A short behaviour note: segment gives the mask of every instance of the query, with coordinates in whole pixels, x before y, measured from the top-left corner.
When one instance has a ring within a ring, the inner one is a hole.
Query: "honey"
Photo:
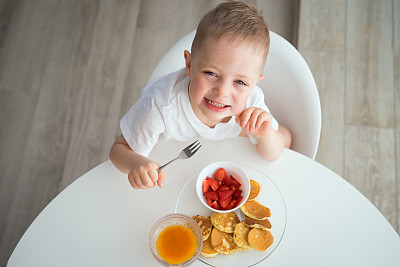
[[[173,225],[167,227],[160,233],[156,243],[156,246],[159,254],[164,261],[171,264],[177,264],[182,263],[188,260],[195,254],[197,246],[195,237],[192,231],[186,227],[182,225]]]

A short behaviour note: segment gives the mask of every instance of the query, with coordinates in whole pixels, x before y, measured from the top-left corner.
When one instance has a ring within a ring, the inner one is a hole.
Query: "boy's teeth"
[[[207,98],[207,102],[212,105],[220,108],[225,107],[225,105],[217,103],[208,99]]]

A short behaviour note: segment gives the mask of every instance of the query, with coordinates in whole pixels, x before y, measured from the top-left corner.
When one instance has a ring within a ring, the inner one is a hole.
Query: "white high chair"
[[[278,122],[286,126],[292,132],[292,145],[291,149],[304,155],[312,159],[315,159],[320,137],[321,127],[321,107],[318,92],[314,78],[307,64],[296,48],[283,38],[277,34],[270,31],[270,49],[263,73],[266,77],[259,82],[258,86],[263,90],[265,97],[265,101],[272,115],[276,118]],[[190,50],[196,31],[192,31],[174,44],[158,63],[151,76],[149,82],[185,66],[184,55],[184,50]]]

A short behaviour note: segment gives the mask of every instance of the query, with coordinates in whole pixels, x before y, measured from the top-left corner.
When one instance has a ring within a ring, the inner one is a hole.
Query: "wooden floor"
[[[196,0],[141,0],[100,0],[96,1],[70,0],[0,0],[0,266],[4,266],[25,230],[45,206],[62,190],[81,175],[108,158],[109,147],[120,133],[118,127],[119,119],[137,99],[156,64],[169,47],[184,35],[195,28],[200,18],[220,1]],[[323,120],[321,140],[317,160],[344,177],[374,203],[399,233],[400,221],[400,14],[400,0],[341,0],[329,1],[307,0],[270,1],[249,1],[262,9],[270,28],[297,46],[311,68],[317,83],[321,100]]]

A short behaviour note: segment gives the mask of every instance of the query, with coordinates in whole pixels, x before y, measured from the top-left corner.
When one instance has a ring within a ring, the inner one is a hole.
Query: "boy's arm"
[[[139,189],[146,189],[151,188],[155,186],[155,181],[161,188],[163,185],[165,176],[163,169],[160,173],[156,172],[160,165],[137,153],[131,149],[123,136],[121,134],[114,143],[110,151],[110,159],[117,168],[122,172],[128,174],[129,181],[134,188]]]
[[[279,126],[279,130],[275,131],[272,127],[272,116],[262,108],[251,107],[244,110],[240,115],[236,117],[236,122],[243,128],[241,135],[247,135],[247,133],[251,134],[257,138],[258,143],[256,147],[260,155],[267,160],[277,160],[283,152],[284,147],[290,148],[291,142],[291,136],[290,132],[287,128],[282,125]]]
[[[289,130],[283,125],[279,125],[278,131],[273,130],[268,136],[256,138],[258,139],[258,143],[256,146],[259,153],[262,157],[268,160],[274,160],[278,159],[283,152],[283,147],[290,148],[291,142],[291,134]]]

